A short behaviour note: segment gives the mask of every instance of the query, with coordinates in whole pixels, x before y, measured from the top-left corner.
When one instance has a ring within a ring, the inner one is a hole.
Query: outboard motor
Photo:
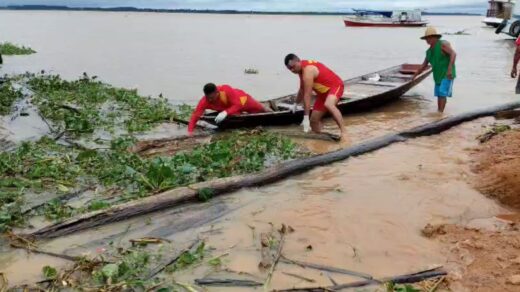
[[[499,25],[496,29],[495,32],[496,34],[500,34],[505,27],[507,26],[508,22],[507,18],[506,20],[505,18]]]
[[[518,37],[520,34],[520,20],[516,20],[510,25],[509,34],[514,37]]]

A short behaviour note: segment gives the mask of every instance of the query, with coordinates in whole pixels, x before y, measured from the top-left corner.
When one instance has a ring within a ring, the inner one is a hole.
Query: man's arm
[[[520,60],[520,45],[517,45],[516,50],[514,55],[513,66],[511,73],[511,77],[516,79],[518,71],[517,67],[518,63]]]
[[[303,75],[303,93],[304,111],[304,115],[308,116],[310,113],[310,105],[313,87],[314,82],[314,78],[318,75],[318,71],[317,67],[313,66],[309,66],[304,68]]]
[[[413,80],[417,78],[420,74],[424,72],[428,66],[429,63],[427,59],[425,57],[425,60],[424,60],[422,65],[419,70],[415,73],[412,79]]]
[[[188,134],[192,134],[196,126],[196,124],[200,118],[204,113],[207,107],[207,103],[205,97],[203,97],[199,102],[196,108],[193,112],[190,119],[188,127]]]
[[[445,41],[444,40],[441,47],[442,51],[450,57],[450,62],[448,66],[447,74],[447,78],[449,79],[453,79],[453,75],[452,70],[453,70],[453,66],[455,63],[456,58],[456,54],[449,42]]]
[[[298,92],[296,96],[296,98],[295,102],[298,104],[302,102],[303,98],[303,84],[301,84],[301,85]]]

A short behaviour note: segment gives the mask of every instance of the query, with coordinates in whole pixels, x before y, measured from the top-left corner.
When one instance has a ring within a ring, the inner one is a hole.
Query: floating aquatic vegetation
[[[55,199],[45,204],[38,213],[50,220],[60,220],[83,212],[102,210],[111,204],[103,199],[103,191],[96,193],[96,197],[85,206],[80,208],[71,207],[59,197],[89,186],[96,185],[117,194],[116,201],[123,202],[147,196],[170,189],[213,179],[245,174],[259,171],[267,167],[266,163],[272,164],[274,159],[279,162],[304,155],[292,141],[279,135],[260,131],[230,133],[211,143],[197,146],[189,151],[181,152],[169,157],[143,158],[126,150],[132,143],[132,139],[121,138],[113,141],[110,149],[86,150],[63,145],[49,138],[44,138],[36,142],[26,142],[14,151],[0,152],[0,227],[5,230],[12,226],[19,226],[25,217],[21,215],[21,207],[24,203],[23,192],[37,193],[48,192],[56,194]],[[209,200],[212,194],[201,191],[201,200]]]
[[[11,81],[7,80],[8,81],[0,82],[0,116],[9,114],[12,110],[15,102],[23,97],[23,93],[19,90],[14,88]]]
[[[161,244],[161,248],[149,248],[145,245],[127,247],[110,245],[99,250],[98,256],[91,258],[78,258],[72,266],[61,269],[50,266],[43,267],[42,276],[47,281],[37,284],[45,286],[47,291],[59,291],[63,289],[107,291],[178,291],[174,288],[180,285],[172,278],[160,279],[151,274],[160,264],[162,259],[172,253],[176,253],[173,244]],[[206,249],[202,242],[194,252],[187,250],[181,253],[168,269],[181,270],[201,260]]]
[[[95,76],[90,77],[86,73],[80,79],[72,81],[63,80],[59,75],[33,74],[26,74],[27,84],[34,93],[33,102],[38,108],[44,117],[74,136],[78,136],[92,133],[96,130],[101,129],[113,133],[119,128],[131,132],[135,132],[148,130],[155,125],[162,122],[166,122],[173,118],[179,116],[173,106],[163,97],[153,98],[140,96],[135,89],[116,88],[102,82]],[[183,111],[187,111],[187,106],[183,106]]]
[[[0,54],[5,55],[28,55],[36,53],[37,52],[28,47],[16,45],[12,43],[8,42],[2,42],[4,43],[0,43]]]

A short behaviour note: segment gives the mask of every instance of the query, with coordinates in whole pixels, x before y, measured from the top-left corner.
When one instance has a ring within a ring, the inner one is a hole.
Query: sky
[[[80,7],[112,7],[127,6],[143,8],[159,8],[178,9],[182,8],[197,9],[220,9],[274,11],[350,11],[351,8],[366,9],[418,8],[426,9],[430,11],[455,12],[485,13],[487,5],[487,0],[67,0],[0,0],[0,6],[11,5],[26,5],[30,4],[45,5],[62,5]]]

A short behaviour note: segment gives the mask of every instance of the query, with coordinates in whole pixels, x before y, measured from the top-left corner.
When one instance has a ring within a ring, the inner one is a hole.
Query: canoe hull
[[[431,70],[429,69],[420,75],[414,80],[404,82],[399,86],[380,93],[365,97],[346,101],[340,101],[337,108],[344,114],[358,113],[371,110],[389,103],[398,99],[407,92],[431,74]],[[259,126],[277,126],[294,124],[298,124],[302,122],[304,113],[303,108],[293,113],[287,110],[268,113],[250,114],[243,114],[234,116],[230,116],[220,124],[218,125],[219,129],[228,129],[247,128]],[[349,84],[361,80],[365,77],[383,71],[379,71],[370,74],[344,81],[345,85],[345,91],[349,93]],[[214,125],[215,112],[214,114],[205,115],[200,119]],[[274,99],[274,101],[283,100],[294,95],[290,95]]]
[[[419,22],[396,22],[374,21],[363,21],[349,20],[345,19],[344,22],[345,26],[350,27],[421,27],[426,26],[428,22],[423,21]]]

